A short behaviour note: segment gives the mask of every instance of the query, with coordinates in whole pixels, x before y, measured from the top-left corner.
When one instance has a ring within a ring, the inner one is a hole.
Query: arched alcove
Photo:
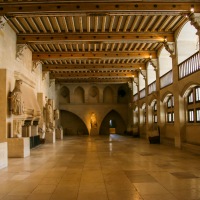
[[[99,90],[96,86],[92,86],[89,90],[88,97],[88,102],[91,103],[99,103]]]
[[[119,113],[114,110],[111,110],[104,118],[101,124],[99,134],[102,135],[106,135],[110,134],[110,128],[115,128],[115,133],[119,134],[123,134],[126,130],[126,125],[123,119]]]
[[[145,88],[145,81],[144,77],[140,72],[139,75],[139,91],[140,91]]]
[[[63,131],[65,136],[68,135],[87,135],[89,134],[87,128],[85,124],[80,117],[71,112],[63,110],[61,110],[60,115],[61,126],[63,127]]]
[[[123,85],[119,87],[118,90],[117,102],[120,103],[128,103],[128,89],[126,85]]]
[[[69,89],[65,86],[63,86],[60,90],[60,98],[59,99],[60,103],[70,103],[70,93]]]
[[[148,83],[148,85],[152,83],[156,80],[156,73],[154,67],[149,63],[148,62],[147,69],[147,73],[148,79],[147,77]]]
[[[84,98],[85,94],[84,96],[84,91],[82,87],[80,87],[80,86],[76,88],[74,92],[74,102],[77,103],[84,103],[85,102]]]
[[[114,94],[113,91],[111,87],[108,86],[104,89],[103,94],[103,102],[106,103],[113,103],[114,101],[113,102],[114,98]]]
[[[180,63],[187,59],[188,58],[199,50],[199,46],[198,43],[199,39],[197,35],[196,34],[197,31],[194,26],[192,26],[190,22],[187,22],[180,31],[180,32],[177,38],[177,43],[178,59],[178,63]]]
[[[162,76],[171,70],[172,70],[172,58],[170,57],[170,53],[163,47],[161,51],[160,52],[159,59],[158,57],[159,61],[159,74],[160,78]]]

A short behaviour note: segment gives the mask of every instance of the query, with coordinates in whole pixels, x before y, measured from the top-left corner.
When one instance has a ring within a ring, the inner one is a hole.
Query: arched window
[[[188,122],[191,123],[200,123],[200,87],[198,86],[199,87],[194,87],[188,95],[187,98],[187,114]]]
[[[153,105],[153,123],[157,123],[157,103],[156,101]]]
[[[168,98],[167,105],[167,122],[170,123],[174,123],[174,96],[172,95]]]

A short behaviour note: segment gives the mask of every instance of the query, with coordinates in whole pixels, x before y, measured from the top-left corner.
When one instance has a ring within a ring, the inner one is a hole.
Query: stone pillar
[[[170,54],[170,56],[172,59],[172,63],[173,81],[173,86],[174,104],[174,137],[175,147],[181,148],[181,131],[184,126],[184,122],[181,120],[180,119],[182,112],[180,108],[181,108],[181,104],[184,102],[182,97],[179,94],[179,86],[178,82],[179,80],[178,65],[177,56],[175,48],[175,43],[171,43],[165,42],[164,45],[166,49]]]
[[[128,83],[128,100],[129,98],[128,103],[128,118],[127,129],[127,133],[130,135],[132,135],[133,121],[133,109],[132,105],[133,101],[133,85],[132,80],[133,82],[132,78]]]
[[[0,93],[1,98],[0,99],[0,136],[0,169],[6,167],[7,167],[8,163],[7,137],[8,132],[7,127],[7,116],[8,102],[7,97],[8,93],[7,86],[7,71],[4,69],[0,69],[0,78],[1,82]],[[0,19],[1,21],[1,17]],[[1,26],[1,22],[0,24]]]

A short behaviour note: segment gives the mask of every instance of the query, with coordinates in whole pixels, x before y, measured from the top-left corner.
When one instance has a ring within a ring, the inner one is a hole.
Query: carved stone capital
[[[40,66],[41,62],[42,61],[33,61],[32,64],[32,70],[33,72]]]
[[[128,81],[128,87],[131,91],[133,89],[133,85],[131,80],[129,83]]]
[[[4,18],[6,17],[0,16],[0,29],[3,29],[5,25],[7,22],[8,21]]]
[[[142,75],[145,80],[147,76],[147,71],[145,70],[140,70],[140,74]]]
[[[173,57],[175,54],[175,43],[173,42],[165,42],[163,43],[166,50],[170,53],[170,57]]]
[[[138,77],[135,77],[134,76],[133,81],[136,85],[137,87],[139,85],[139,81]]]
[[[49,71],[42,71],[42,80],[44,81],[46,79],[48,72]]]
[[[152,60],[150,59],[149,63],[153,66],[155,71],[158,69],[158,60],[156,59],[157,60]]]
[[[24,51],[29,48],[28,47],[26,44],[19,44],[18,43],[17,48],[16,52],[17,50],[16,55],[17,60],[21,60],[24,54]]]
[[[50,79],[49,82],[49,87],[51,87],[54,83],[55,85],[55,79]]]
[[[192,25],[197,29],[197,35],[200,35],[200,13],[192,13],[189,17],[191,24]]]

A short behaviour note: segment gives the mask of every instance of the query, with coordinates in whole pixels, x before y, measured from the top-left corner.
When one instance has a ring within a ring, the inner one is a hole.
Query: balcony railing
[[[188,58],[188,59],[184,61],[178,65],[179,75],[179,79],[181,79],[199,70],[200,70],[200,53],[198,52],[196,53]]]
[[[155,91],[156,91],[156,81],[152,82],[152,83],[148,85],[148,94],[150,94]]]
[[[143,89],[139,92],[140,96],[140,99],[145,97],[146,95],[146,93],[145,88]]]
[[[190,57],[178,65],[179,73],[179,79],[181,79],[199,70],[200,70],[200,55],[199,50],[198,52],[194,54]]]
[[[165,74],[164,75],[160,77],[160,88],[163,88],[173,83],[173,77],[172,70],[171,70]]]

